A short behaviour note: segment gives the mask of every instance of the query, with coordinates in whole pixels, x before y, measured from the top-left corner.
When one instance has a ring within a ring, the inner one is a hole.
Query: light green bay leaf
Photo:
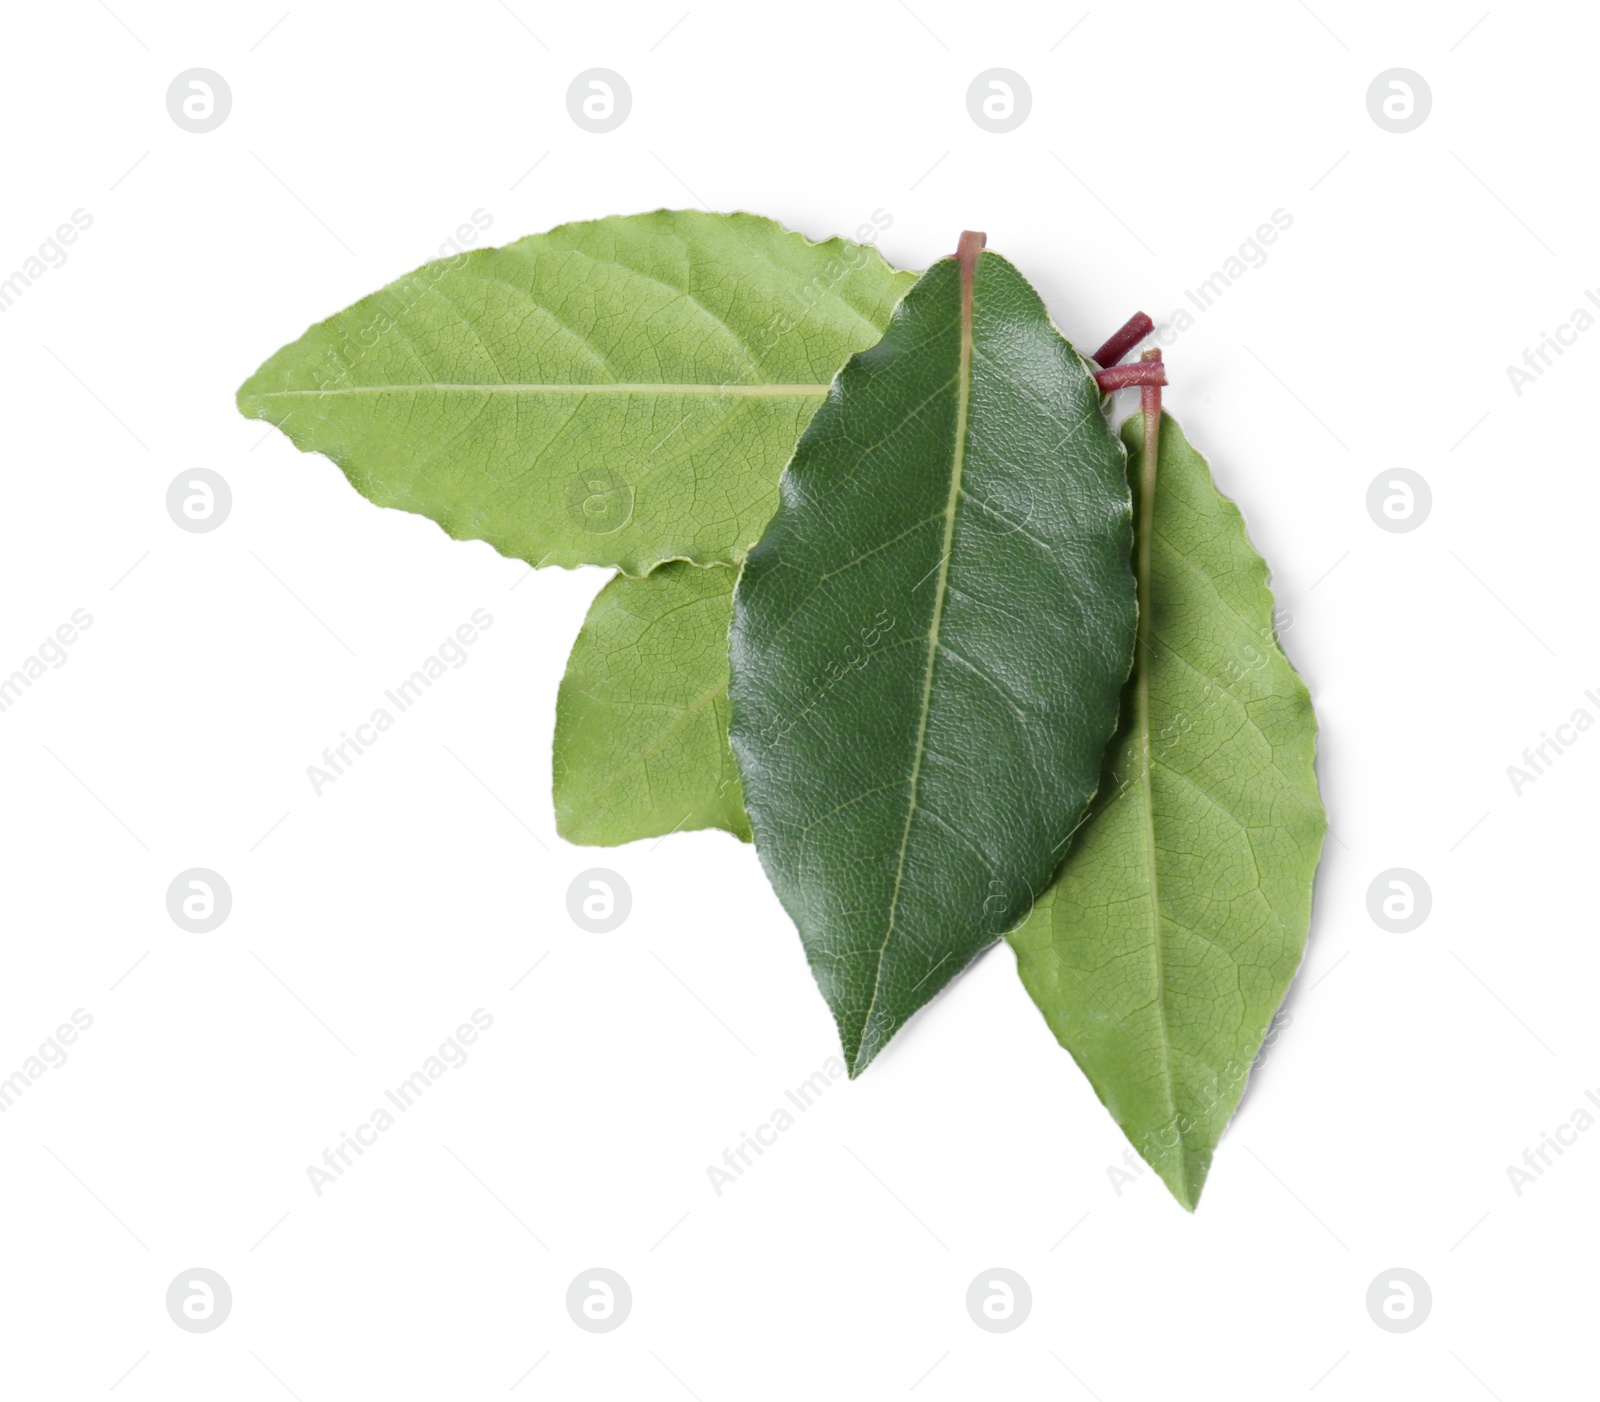
[[[1135,605],[1125,453],[1106,423],[1090,368],[1053,326],[1036,292],[1004,258],[978,251],[966,237],[961,258],[938,262],[902,301],[882,342],[849,362],[783,476],[781,508],[742,568],[731,630],[732,737],[758,854],[799,931],[817,981],[836,1018],[851,1075],[859,1074],[910,1016],[1029,910],[1092,798],[1133,652]]]
[[[505,554],[538,565],[604,564],[640,575],[662,561],[735,562],[758,535],[776,506],[778,477],[798,438],[848,356],[875,343],[916,275],[891,269],[874,249],[837,238],[819,244],[757,215],[662,211],[569,224],[497,249],[476,250],[427,265],[315,326],[271,357],[238,392],[239,410],[279,426],[301,450],[324,453],[374,503],[428,515],[456,538],[483,539]]]
[[[1024,985],[1127,1136],[1184,1207],[1194,1209],[1221,1134],[1240,1099],[1253,1060],[1299,964],[1307,936],[1313,881],[1326,824],[1314,773],[1315,721],[1308,692],[1277,643],[1266,565],[1250,545],[1239,509],[1216,490],[1207,464],[1170,417],[1162,419],[1148,572],[1140,582],[1147,603],[1139,654],[1101,796],[1055,881],[1020,927],[1009,935]],[[1131,453],[1142,454],[1143,422],[1137,415],[1123,428]]]
[[[553,754],[553,781],[558,833],[569,842],[609,846],[690,829],[718,827],[750,840],[738,773],[728,743],[728,634],[735,570],[728,567],[699,568],[679,562],[663,565],[644,578],[615,577],[598,593],[575,643],[558,695]]]

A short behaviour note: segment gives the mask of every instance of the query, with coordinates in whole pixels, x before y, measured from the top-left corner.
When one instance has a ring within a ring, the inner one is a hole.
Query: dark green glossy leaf
[[[1023,914],[1046,884],[1094,792],[1132,654],[1135,610],[1125,453],[1105,422],[1090,368],[1054,328],[1037,294],[1008,262],[988,252],[939,262],[902,301],[882,342],[851,360],[807,430],[782,481],[780,510],[745,563],[735,596],[731,651],[734,745],[757,847],[775,889],[797,924],[814,972],[837,1021],[851,1074],[858,1073],[912,1014]]]
[[[1240,1098],[1253,1060],[1300,961],[1307,935],[1313,879],[1326,826],[1313,770],[1316,726],[1308,692],[1277,643],[1266,565],[1251,547],[1238,508],[1217,491],[1205,460],[1166,417],[1160,435],[1142,643],[1102,794],[1055,882],[1010,939],[1026,987],[1126,1135],[1185,1207],[1194,1209],[1220,1137]],[[1131,451],[1142,452],[1143,425],[1137,417],[1123,428]]]

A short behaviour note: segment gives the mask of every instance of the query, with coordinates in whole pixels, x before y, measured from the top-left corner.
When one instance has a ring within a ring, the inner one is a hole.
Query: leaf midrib
[[[571,395],[603,394],[724,395],[739,397],[824,397],[831,387],[826,384],[698,384],[610,383],[577,384],[515,383],[477,384],[442,382],[417,382],[327,389],[296,389],[258,392],[254,398],[316,397],[413,392],[445,392]]]
[[[1151,600],[1155,530],[1155,500],[1159,459],[1159,430],[1153,435],[1148,421],[1141,449],[1142,477],[1138,517],[1135,574],[1138,608],[1135,655],[1135,737],[1140,759],[1143,833],[1152,914],[1151,927],[1156,997],[1154,1001],[1163,1053],[1162,1065],[1174,1123],[1179,1116],[1172,1062],[1172,1041],[1168,1027],[1160,881],[1157,858],[1153,788],[1153,753],[1150,741],[1149,687],[1152,656],[1153,622]],[[1186,1198],[1191,1194],[1181,1129],[1177,1147],[1177,1176]]]
[[[957,506],[961,497],[971,389],[973,285],[977,252],[961,261],[960,333],[956,415],[951,458],[951,481],[944,513],[944,527],[928,641],[928,648],[911,772],[908,783],[908,802],[884,938],[877,953],[873,990],[861,1028],[862,1041],[872,1022],[881,989],[885,954],[893,937],[912,823],[917,810],[918,788],[931,704],[932,686],[948,580]],[[858,1041],[855,1059],[861,1054]]]

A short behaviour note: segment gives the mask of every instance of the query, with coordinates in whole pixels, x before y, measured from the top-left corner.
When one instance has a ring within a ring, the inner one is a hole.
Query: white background
[[[1517,395],[1505,370],[1596,286],[1592,82],[1600,28],[1589,6],[1301,3],[1026,6],[866,0],[845,5],[294,4],[65,3],[7,10],[2,278],[81,208],[93,226],[0,316],[5,445],[0,672],[9,673],[79,607],[94,623],[0,721],[6,868],[0,1078],[81,1007],[94,1026],[0,1118],[5,1396],[191,1399],[580,1397],[1255,1398],[1547,1397],[1591,1386],[1598,1134],[1585,1135],[1519,1196],[1505,1171],[1600,1086],[1592,880],[1595,731],[1517,797],[1505,768],[1600,688],[1592,614],[1596,465],[1586,428],[1600,329]],[[498,243],[569,220],[704,202],[829,237],[887,211],[886,256],[922,268],[975,227],[1037,283],[1066,333],[1090,348],[1138,306],[1162,321],[1278,208],[1293,227],[1168,349],[1172,407],[1244,510],[1292,621],[1284,642],[1315,693],[1331,833],[1292,1016],[1220,1148],[1197,1216],[1182,1213],[1151,1174],[1113,1186],[1125,1141],[994,950],[906,1030],[858,1084],[839,1083],[720,1198],[705,1171],[837,1050],[833,1025],[753,852],[714,832],[600,853],[555,838],[548,792],[553,701],[565,655],[602,572],[539,572],[362,500],[331,465],[235,413],[234,388],[311,323],[424,262],[478,208]],[[319,798],[304,771],[478,607],[495,619],[470,656]],[[319,1198],[305,1172],[478,1007],[495,1019],[470,1056]],[[569,1280],[598,1264],[630,1281],[634,1313],[614,1334],[581,1333],[563,1306]],[[1029,1280],[1034,1313],[1012,1334],[980,1332],[963,1306],[969,1280],[996,1265]],[[626,877],[634,912],[615,935],[587,935],[567,917],[568,883],[594,865]],[[228,1279],[234,1310],[215,1333],[180,1332],[163,1306],[169,1280],[196,1265]],[[635,105],[620,130],[596,137],[568,119],[567,84],[595,65],[623,73]],[[233,514],[215,534],[185,534],[165,513],[168,482],[200,466],[229,481]],[[1423,1328],[1391,1335],[1367,1317],[1368,1282],[1395,1265],[1422,1273],[1435,1299]],[[180,930],[164,907],[173,876],[198,865],[224,874],[235,906],[214,934]],[[967,84],[994,65],[1025,76],[1034,108],[1015,133],[986,134],[967,116]],[[1434,892],[1429,921],[1401,936],[1368,918],[1367,885],[1390,866],[1421,872]],[[1368,483],[1400,465],[1428,479],[1435,505],[1420,530],[1389,534],[1367,516]],[[200,65],[227,78],[233,112],[209,135],[180,130],[164,106],[173,76]],[[1419,130],[1395,136],[1368,117],[1368,83],[1397,65],[1425,76],[1434,108]]]

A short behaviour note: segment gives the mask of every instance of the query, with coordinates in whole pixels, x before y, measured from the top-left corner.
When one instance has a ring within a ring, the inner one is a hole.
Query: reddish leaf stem
[[[1148,352],[1145,359],[1137,363],[1106,368],[1095,373],[1095,379],[1102,393],[1130,387],[1142,387],[1161,386],[1167,383],[1164,367],[1158,359],[1160,351]]]
[[[1161,386],[1166,384],[1161,349],[1151,348],[1143,353],[1140,364],[1153,365],[1163,370],[1160,379],[1140,382],[1141,409],[1144,417],[1147,471],[1153,488],[1154,466],[1157,459],[1162,408]]]
[[[1154,330],[1153,321],[1142,311],[1136,313],[1093,354],[1094,362],[1102,367],[1110,367],[1121,362],[1130,350]]]

